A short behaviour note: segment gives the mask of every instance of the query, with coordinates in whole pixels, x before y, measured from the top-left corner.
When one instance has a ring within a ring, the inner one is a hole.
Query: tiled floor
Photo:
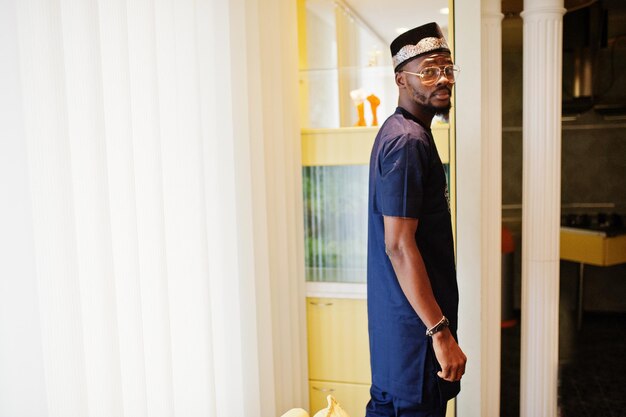
[[[561,328],[560,342],[561,360],[559,384],[559,405],[561,417],[626,417],[626,314],[599,314],[585,313],[581,331],[576,331],[565,323]],[[520,325],[502,330],[502,368],[501,417],[519,417]]]

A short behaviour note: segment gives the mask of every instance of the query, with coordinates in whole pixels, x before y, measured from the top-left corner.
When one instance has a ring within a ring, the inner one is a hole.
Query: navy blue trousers
[[[419,404],[415,404],[398,398],[394,398],[389,394],[380,390],[379,388],[372,384],[370,391],[371,398],[366,408],[366,417],[445,417],[446,409],[446,404],[439,406],[426,406]],[[440,401],[434,401],[436,404]]]

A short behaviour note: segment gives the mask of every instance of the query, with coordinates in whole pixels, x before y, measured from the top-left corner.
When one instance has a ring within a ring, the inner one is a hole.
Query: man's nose
[[[445,75],[445,71],[440,71],[440,73],[436,84],[439,86],[443,85],[447,85],[451,84],[450,79]]]

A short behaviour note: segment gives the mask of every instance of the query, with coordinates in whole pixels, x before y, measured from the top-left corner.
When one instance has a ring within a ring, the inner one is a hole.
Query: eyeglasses
[[[428,86],[435,84],[440,78],[443,72],[444,75],[450,84],[455,83],[457,77],[460,71],[460,68],[454,65],[446,65],[448,66],[436,67],[427,67],[423,69],[417,73],[416,72],[402,71],[403,72],[414,75],[419,76],[423,85]]]

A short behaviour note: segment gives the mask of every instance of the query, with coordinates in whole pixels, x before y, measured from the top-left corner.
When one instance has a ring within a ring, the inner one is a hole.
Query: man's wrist
[[[449,328],[450,323],[448,319],[444,316],[443,316],[440,321],[430,328],[426,330],[426,336],[427,336],[431,337],[445,329]]]

